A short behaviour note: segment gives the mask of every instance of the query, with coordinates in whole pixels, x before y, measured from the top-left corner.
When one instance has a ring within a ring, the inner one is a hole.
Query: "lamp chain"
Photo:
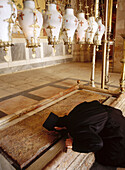
[[[85,0],[85,6],[87,19],[88,19],[90,14],[89,13],[89,8],[88,10],[89,7],[87,3],[87,0]]]
[[[94,0],[91,0],[91,16],[94,16]]]
[[[82,4],[81,0],[79,0],[79,9],[81,12],[82,8],[83,4]]]
[[[102,17],[102,22],[104,25],[104,4],[103,0],[101,0],[101,5]]]

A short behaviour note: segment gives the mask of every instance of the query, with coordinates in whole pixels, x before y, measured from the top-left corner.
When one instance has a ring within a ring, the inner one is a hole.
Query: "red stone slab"
[[[48,116],[50,112],[55,112],[58,116],[62,116],[69,113],[75,106],[82,102],[87,101],[98,100],[101,102],[105,100],[106,100],[107,96],[91,92],[81,90],[74,94],[51,106],[34,115],[29,117],[24,120],[21,121],[10,127],[5,129],[0,132],[0,146],[12,159],[18,163],[21,168],[25,167],[26,165],[36,158],[39,154],[44,152],[51,144],[59,138],[59,135],[53,132],[49,132],[41,126]]]

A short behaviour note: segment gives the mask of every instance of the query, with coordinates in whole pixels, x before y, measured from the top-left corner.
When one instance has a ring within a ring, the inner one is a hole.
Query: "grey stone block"
[[[6,54],[4,50],[2,49],[4,48],[0,48],[0,63],[2,63],[6,62],[4,58],[4,57]]]
[[[35,47],[35,52],[36,50],[35,55],[36,53],[35,58],[41,58],[41,54],[40,47],[36,48]],[[33,48],[29,48],[29,58],[32,59],[33,59],[32,54],[33,54],[32,49]]]
[[[16,170],[4,157],[0,154],[0,170]]]
[[[52,50],[52,46],[50,45],[47,44],[49,43],[43,43],[43,51],[44,57],[48,57],[53,56]]]
[[[12,61],[16,61],[25,60],[26,58],[25,48],[25,44],[23,43],[15,43],[17,44],[13,44],[15,45],[11,47],[11,49]]]
[[[56,51],[55,56],[58,56],[63,55],[63,43],[59,43],[59,44],[55,46]]]

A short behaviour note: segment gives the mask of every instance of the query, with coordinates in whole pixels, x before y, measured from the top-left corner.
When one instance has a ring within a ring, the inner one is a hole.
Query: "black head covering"
[[[55,127],[57,122],[58,122],[59,117],[55,114],[51,112],[47,119],[46,120],[43,125],[43,127],[50,131],[54,130],[54,126]]]

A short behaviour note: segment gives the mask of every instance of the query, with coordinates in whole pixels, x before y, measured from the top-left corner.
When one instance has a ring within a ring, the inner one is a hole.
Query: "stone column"
[[[114,63],[114,70],[112,71],[117,72],[121,72],[121,69],[122,65],[120,61],[122,58],[123,42],[123,38],[122,40],[121,34],[125,34],[125,0],[118,0],[117,5],[118,3],[117,8],[116,23],[116,28],[115,43],[115,48]]]

